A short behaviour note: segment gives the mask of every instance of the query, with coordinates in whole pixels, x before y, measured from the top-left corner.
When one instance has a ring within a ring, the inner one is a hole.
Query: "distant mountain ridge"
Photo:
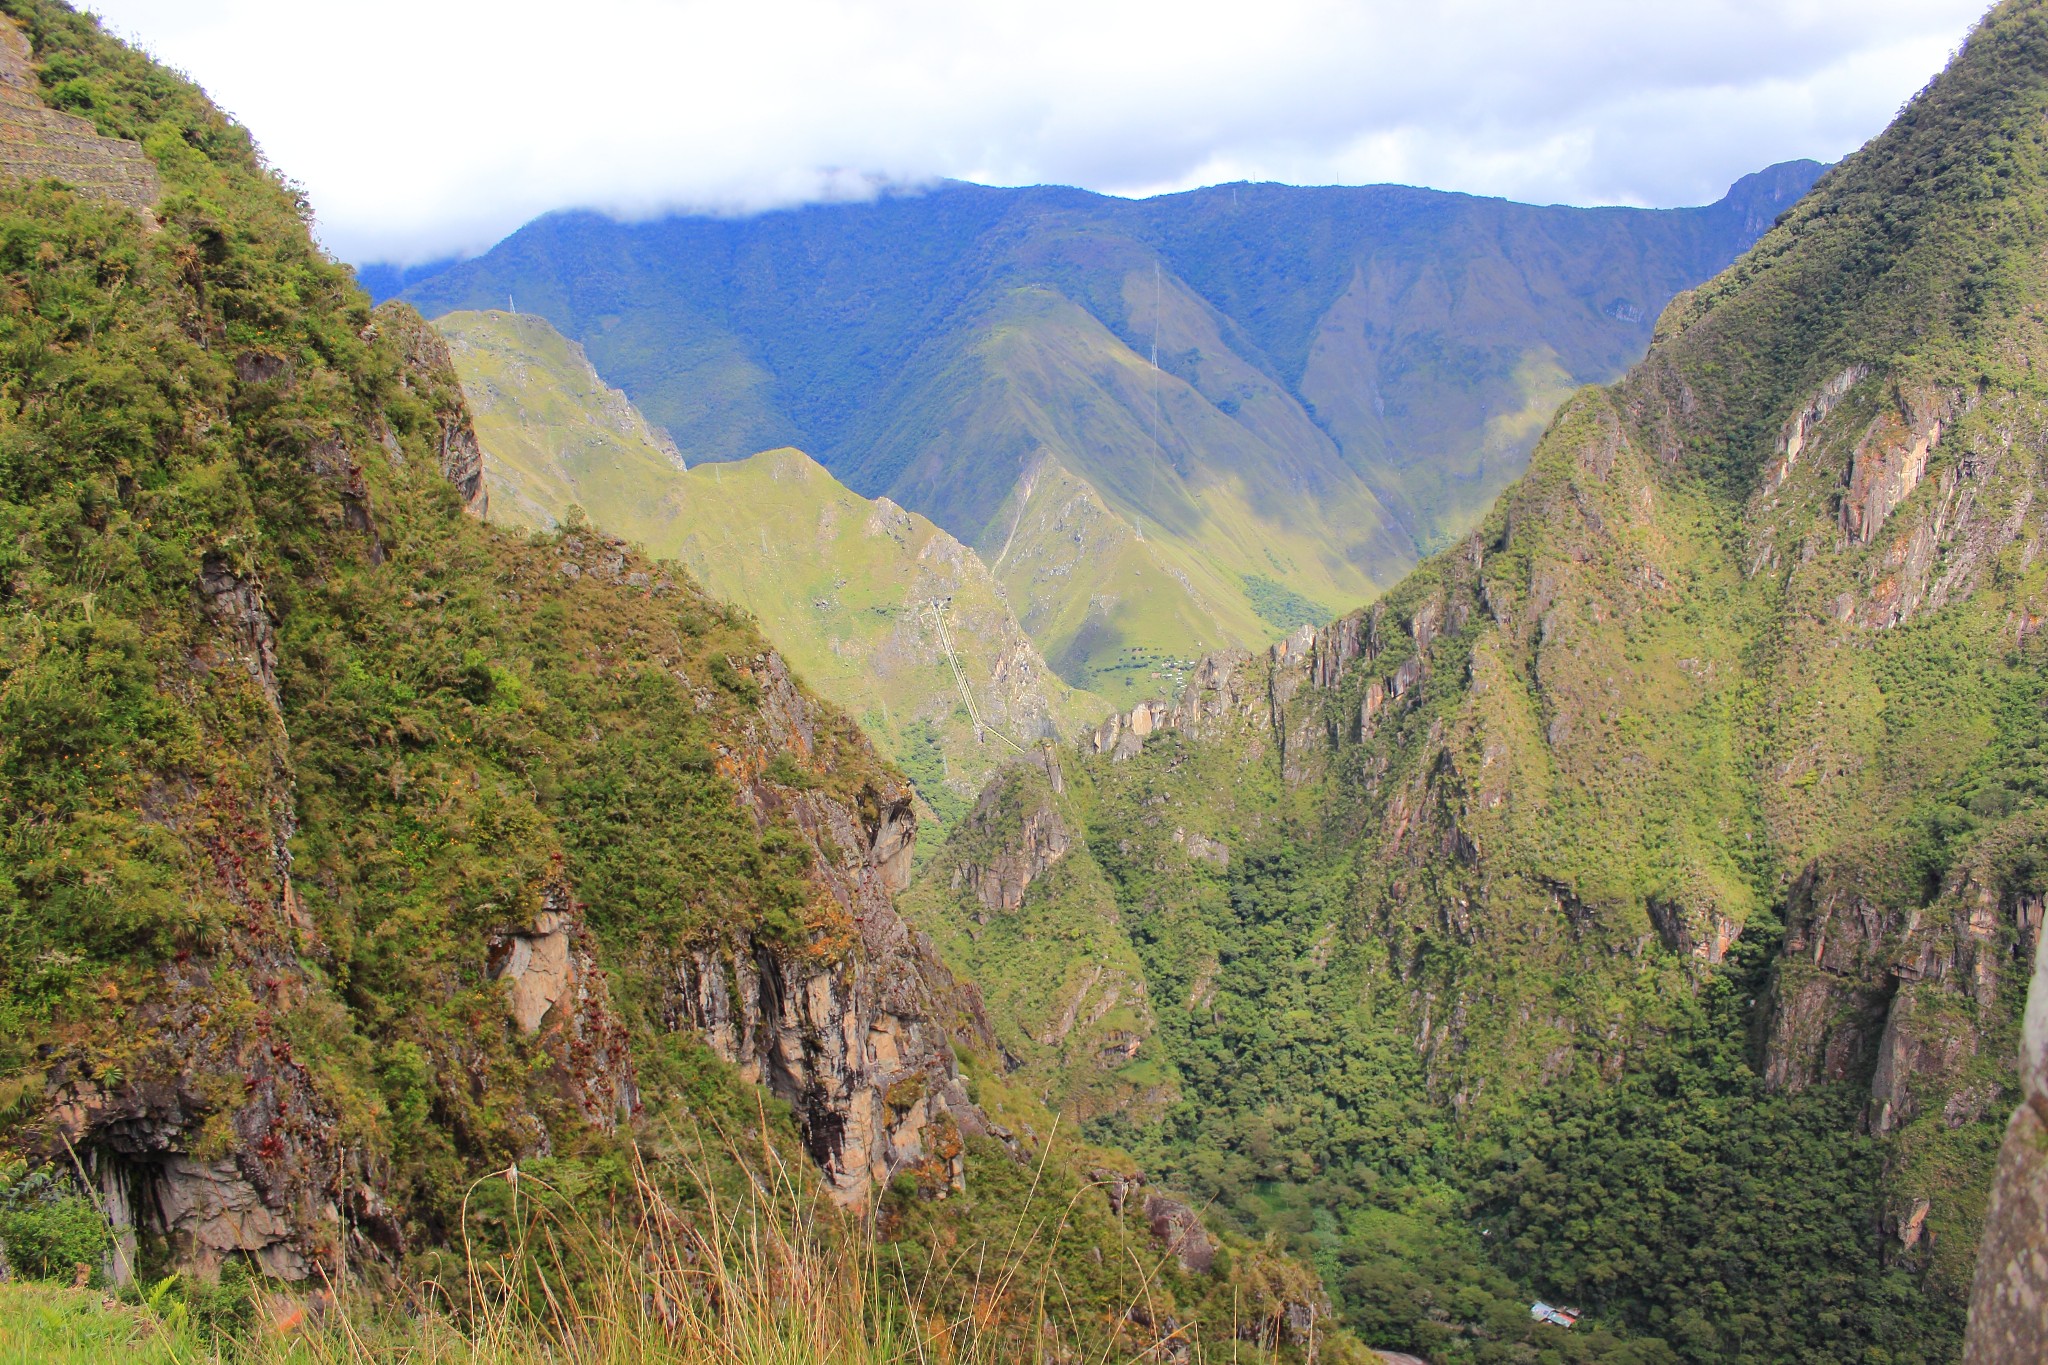
[[[539,218],[485,254],[419,278],[366,269],[429,314],[517,305],[583,345],[604,382],[620,387],[692,464],[796,445],[865,497],[886,494],[975,547],[999,574],[1041,649],[1071,684],[1132,698],[1160,662],[1277,636],[1294,622],[1260,606],[1299,598],[1324,617],[1380,591],[1433,546],[1464,529],[1521,468],[1551,412],[1574,387],[1612,379],[1643,352],[1663,304],[1733,261],[1824,169],[1796,161],[1744,179],[1714,206],[1669,210],[1538,207],[1403,187],[1224,186],[1133,202],[1065,188],[998,189],[950,182],[930,192],[733,218],[676,217],[634,225],[576,211]],[[1036,474],[1055,467],[1081,520],[1082,559],[1128,561],[1131,572],[1112,582],[1063,570],[1072,518],[1027,515]],[[1036,526],[1053,540],[1018,558],[1016,535]]]

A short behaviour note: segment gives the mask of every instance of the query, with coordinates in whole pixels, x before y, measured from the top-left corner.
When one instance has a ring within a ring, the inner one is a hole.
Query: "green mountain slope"
[[[845,714],[812,694],[753,624],[673,568],[583,526],[525,535],[488,525],[485,462],[444,341],[410,307],[370,303],[312,241],[303,202],[198,90],[54,0],[0,0],[0,132],[17,153],[54,130],[81,184],[0,174],[0,529],[0,1202],[11,1274],[73,1276],[68,1256],[150,1304],[91,1331],[109,1341],[163,1322],[162,1341],[225,1359],[275,1357],[272,1306],[332,1325],[335,1350],[493,1358],[506,1349],[707,1351],[688,1323],[747,1323],[786,1338],[790,1260],[757,1263],[753,1283],[774,1301],[750,1319],[716,1281],[729,1208],[765,1210],[821,1264],[873,1272],[797,1305],[852,1305],[844,1321],[800,1325],[852,1359],[880,1339],[989,1358],[1162,1358],[1190,1338],[1232,1341],[1247,1361],[1358,1360],[1303,1268],[1242,1239],[1213,1242],[1187,1205],[1114,1202],[1073,1140],[1003,1128],[1004,1082],[953,1048],[986,1041],[976,996],[895,913],[918,823],[909,789]],[[594,461],[670,460],[622,410],[599,405],[572,457],[545,472],[569,485]],[[680,1272],[660,1286],[640,1234],[658,1220]],[[601,1330],[585,1318],[597,1284],[629,1285]],[[812,474],[774,459],[726,475]],[[41,116],[61,102],[92,129]]]
[[[557,526],[571,505],[599,505],[608,516],[660,505],[673,490],[673,480],[686,469],[681,456],[622,394],[599,381],[578,348],[536,317],[498,313],[460,315],[436,321],[436,329],[446,338],[482,441],[493,521],[547,531]]]
[[[1092,1081],[1022,1052],[1024,1081],[1094,1117],[1091,1129],[1321,1265],[1348,1322],[1374,1343],[1445,1361],[1489,1359],[1493,1334],[1523,1335],[1529,1296],[1587,1306],[1605,1342],[1574,1334],[1589,1359],[1954,1360],[1985,1193],[2015,1081],[2011,1058],[2048,888],[2048,557],[2048,393],[2037,373],[2048,290],[2048,7],[2015,0],[1995,8],[1949,69],[1726,272],[1667,309],[1646,359],[1615,387],[1578,393],[1548,426],[1527,473],[1468,536],[1423,564],[1376,605],[1260,654],[1204,659],[1175,702],[1107,722],[1066,768],[1061,862],[1082,858],[1109,888],[1117,939],[1138,960],[1152,1028],[1133,1051],[1095,1057]],[[1100,945],[1006,979],[1001,934],[1067,921],[1100,894],[1042,877],[999,912],[954,868],[997,865],[1030,845],[1043,800],[995,788],[987,811],[934,860],[910,903],[983,977],[1000,1039],[1031,1034]],[[1155,1090],[1116,1090],[1147,1059]]]
[[[1106,704],[1070,688],[1048,669],[1011,613],[1002,588],[971,549],[889,501],[860,499],[804,454],[788,449],[689,470],[620,393],[599,381],[580,351],[537,316],[489,312],[452,314],[438,320],[477,422],[494,522],[552,530],[579,507],[594,525],[682,563],[711,593],[751,611],[804,677],[852,715],[949,824],[965,811],[1004,755],[1045,737],[1070,735]]]
[[[1089,847],[1083,790],[1070,793],[1061,751],[1052,746],[1008,768],[989,788],[903,900],[904,913],[933,934],[941,956],[983,981],[989,1018],[1000,1022],[998,1057],[1013,1081],[1054,1110],[1082,1121],[1108,1114],[1154,1116],[1179,1097],[1172,1074],[1159,1066],[1146,1044],[1156,1029],[1145,970],[1122,919],[1113,889]]]
[[[1328,616],[1330,605],[1370,596],[1407,561],[1407,543],[1369,490],[1324,441],[1302,452],[1226,416],[1195,385],[1153,367],[1084,310],[1050,289],[1012,291],[972,325],[980,340],[963,342],[972,382],[955,384],[951,371],[904,405],[918,424],[945,412],[944,425],[916,437],[916,450],[892,487],[910,506],[931,507],[942,524],[982,524],[975,545],[1004,581],[1033,637],[1065,678],[1080,679],[1124,705],[1158,692],[1138,665],[1269,638],[1281,630],[1261,610],[1260,584],[1278,582]],[[1021,474],[993,464],[982,471],[993,480],[1011,479],[995,507],[954,472],[959,452],[1008,443],[1027,446]],[[1250,385],[1232,386],[1243,366],[1214,363],[1200,379],[1212,388],[1258,396]],[[1214,330],[1198,301],[1178,290],[1173,302]]]
[[[7,17],[0,72],[16,92],[60,81],[106,136],[135,135],[163,177],[161,200],[139,211],[55,184],[0,184],[17,305],[6,317],[9,410],[0,485],[9,556],[0,629],[1,1071],[9,1078],[8,1153],[89,1168],[124,1255],[114,1274],[175,1262],[210,1276],[226,1259],[297,1281],[438,1244],[478,1172],[602,1149],[704,1065],[729,1078],[754,1043],[713,1038],[678,991],[734,950],[769,979],[821,965],[895,995],[904,1031],[880,1072],[925,1089],[911,1108],[937,1121],[951,1069],[943,1022],[908,1017],[953,989],[942,969],[889,937],[888,883],[904,878],[913,823],[907,791],[847,719],[804,692],[748,622],[589,534],[526,542],[481,526],[480,454],[440,339],[403,305],[373,313],[344,270],[317,253],[295,200],[200,94],[59,5],[17,4],[41,71]],[[774,1079],[805,1119],[825,1186],[847,1197],[934,1153],[921,1142],[884,1157],[892,1126],[824,1138],[816,1123],[862,1093],[805,1065]]]
[[[1417,190],[1235,186],[1131,203],[1064,189],[998,190],[951,184],[927,193],[734,219],[677,218],[630,226],[583,213],[544,217],[484,255],[412,281],[405,294],[429,313],[500,306],[509,294],[574,340],[694,464],[798,445],[863,495],[888,495],[996,561],[1032,475],[1049,461],[1083,484],[1106,516],[1147,537],[1142,597],[1093,572],[1006,577],[1019,615],[1068,683],[1134,700],[1131,658],[1188,659],[1222,641],[1246,647],[1273,639],[1299,600],[1332,609],[1382,590],[1432,547],[1463,531],[1520,469],[1543,422],[1572,387],[1612,379],[1642,351],[1658,308],[1735,258],[1820,171],[1804,162],[1745,179],[1717,206],[1672,211],[1544,209]]]

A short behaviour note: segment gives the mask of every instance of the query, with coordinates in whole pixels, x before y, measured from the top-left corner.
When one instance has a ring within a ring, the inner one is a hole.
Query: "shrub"
[[[804,769],[795,757],[787,751],[780,751],[772,758],[766,767],[765,774],[770,781],[782,786],[804,790],[815,788],[818,784],[816,777]]]
[[[91,1200],[73,1191],[45,1170],[27,1173],[19,1163],[0,1174],[0,1245],[4,1245],[6,1260],[18,1274],[37,1279],[69,1280],[80,1263],[93,1267],[96,1274],[111,1240],[107,1223]]]

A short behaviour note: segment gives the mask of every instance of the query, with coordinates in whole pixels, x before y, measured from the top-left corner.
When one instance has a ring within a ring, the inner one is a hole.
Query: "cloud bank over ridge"
[[[1002,184],[1061,183],[1137,195],[1238,180],[1338,183],[1405,182],[1541,202],[1671,205],[1710,202],[1739,174],[1791,157],[1838,158],[1870,136],[1937,70],[1983,8],[1982,0],[1700,0],[1680,7],[1629,0],[1449,0],[1427,8],[1396,0],[1185,0],[1177,4],[1049,0],[1030,5],[963,0],[583,0],[575,5],[514,0],[84,0],[112,27],[191,75],[257,133],[272,161],[309,189],[328,246],[347,259],[413,261],[483,247],[541,211],[579,205],[635,216],[675,209],[746,211],[948,177]]]

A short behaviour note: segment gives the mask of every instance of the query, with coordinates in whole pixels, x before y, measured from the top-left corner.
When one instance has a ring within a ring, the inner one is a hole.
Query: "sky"
[[[411,263],[481,250],[543,211],[587,206],[634,218],[675,211],[746,212],[955,178],[995,184],[1059,183],[1136,196],[1242,180],[1318,184],[1405,183],[1548,203],[1672,206],[1712,202],[1739,175],[1788,158],[1838,159],[1872,137],[1944,63],[1986,5],[1982,0],[1006,0],[82,0],[113,29],[194,78],[254,133],[272,164],[309,191],[323,244],[345,260]]]

